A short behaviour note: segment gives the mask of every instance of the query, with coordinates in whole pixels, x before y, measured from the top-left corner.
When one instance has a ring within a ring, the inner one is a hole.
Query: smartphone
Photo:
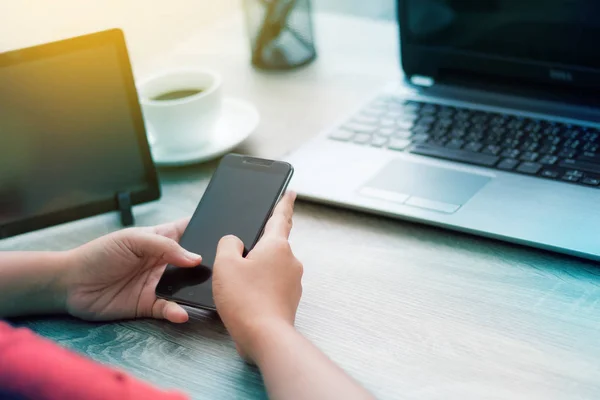
[[[218,166],[200,202],[180,240],[180,245],[188,250],[201,255],[203,259],[200,266],[193,268],[178,268],[171,265],[167,266],[156,288],[156,296],[194,307],[215,310],[212,289],[212,271],[218,243],[221,238],[230,234],[237,236],[244,244],[244,257],[255,245],[262,235],[265,226],[277,203],[284,193],[293,174],[293,167],[288,163],[232,154],[224,157]]]

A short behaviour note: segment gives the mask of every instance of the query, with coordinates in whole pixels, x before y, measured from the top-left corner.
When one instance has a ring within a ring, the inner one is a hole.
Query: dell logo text
[[[560,70],[551,69],[549,72],[550,79],[557,80],[571,82],[574,80],[571,72]]]

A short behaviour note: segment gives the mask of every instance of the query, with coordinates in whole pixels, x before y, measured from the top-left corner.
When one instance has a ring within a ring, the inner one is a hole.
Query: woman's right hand
[[[304,266],[293,255],[288,239],[292,226],[293,207],[296,195],[292,192],[287,192],[280,201],[265,228],[264,235],[246,258],[242,257],[244,246],[240,239],[234,236],[226,236],[219,242],[213,273],[213,291],[215,303],[220,316],[235,342],[240,355],[249,361],[255,361],[254,348],[264,332],[281,325],[293,326],[302,291],[301,280]]]

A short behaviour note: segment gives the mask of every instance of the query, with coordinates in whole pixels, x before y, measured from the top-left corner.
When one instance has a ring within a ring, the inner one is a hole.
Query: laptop
[[[291,186],[303,199],[419,222],[600,261],[600,59],[597,49],[600,39],[600,2],[577,0],[516,1],[400,0],[398,4],[403,81],[391,83],[340,122],[286,157],[295,167],[296,174]]]

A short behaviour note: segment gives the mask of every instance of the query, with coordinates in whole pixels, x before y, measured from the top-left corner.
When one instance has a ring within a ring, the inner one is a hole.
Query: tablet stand
[[[118,211],[120,212],[121,224],[124,226],[130,226],[134,224],[134,218],[132,210],[132,205],[131,198],[129,192],[120,192],[116,195]]]

